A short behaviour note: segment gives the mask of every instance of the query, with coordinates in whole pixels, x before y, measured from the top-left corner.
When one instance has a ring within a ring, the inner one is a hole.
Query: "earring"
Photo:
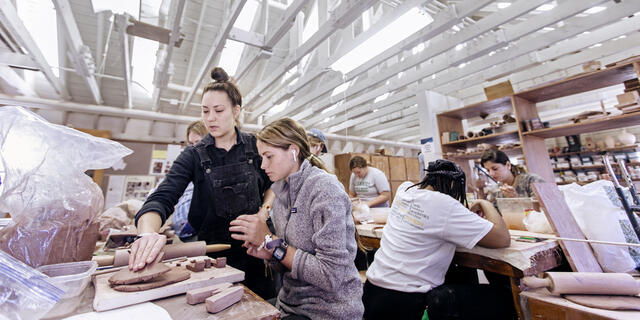
[[[293,160],[295,163],[296,159],[296,154],[295,150],[291,150],[293,156]]]

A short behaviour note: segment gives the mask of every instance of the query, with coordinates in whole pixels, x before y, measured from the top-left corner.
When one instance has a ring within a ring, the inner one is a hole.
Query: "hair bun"
[[[220,67],[214,67],[211,71],[211,77],[214,81],[219,82],[226,82],[229,80],[229,76],[228,75],[224,69]]]

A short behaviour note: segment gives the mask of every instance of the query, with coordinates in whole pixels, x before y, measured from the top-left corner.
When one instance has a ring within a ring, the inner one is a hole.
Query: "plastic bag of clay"
[[[537,211],[531,211],[525,212],[525,218],[523,219],[523,223],[527,231],[541,233],[553,234],[553,231],[544,213]]]
[[[632,228],[629,220],[624,210],[611,181],[601,180],[582,186],[574,184],[559,186],[570,209],[578,225],[587,239],[631,243],[640,243]],[[636,247],[615,246],[591,243],[594,253],[599,263],[605,272],[628,272],[640,266],[640,250]],[[627,201],[633,202],[630,195],[626,189]]]
[[[0,319],[19,319],[23,320],[28,319],[39,319],[44,315],[63,297],[64,293],[63,289],[57,287],[47,281],[47,276],[12,257],[0,250]]]
[[[0,249],[33,267],[49,264],[87,260],[91,259],[98,235],[98,224],[95,220],[96,215],[102,211],[104,199],[101,189],[84,172],[91,169],[105,169],[132,152],[117,142],[95,137],[67,127],[49,123],[39,116],[21,107],[1,107],[0,112],[0,174],[2,182],[0,186],[0,212],[10,212],[13,222],[0,231]]]
[[[362,223],[363,222],[373,222],[373,217],[370,212],[370,209],[368,205],[362,202],[358,201],[357,201],[353,203],[352,210],[352,214],[356,222]]]

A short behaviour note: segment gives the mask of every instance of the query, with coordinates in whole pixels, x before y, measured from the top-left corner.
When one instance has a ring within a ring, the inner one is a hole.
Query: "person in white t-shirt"
[[[366,274],[367,280],[364,286],[363,302],[365,306],[365,319],[421,319],[426,308],[430,320],[445,319],[499,319],[510,318],[513,314],[513,305],[509,290],[485,285],[453,285],[443,284],[457,246],[472,248],[476,245],[492,248],[506,247],[510,245],[510,235],[504,222],[491,203],[485,200],[474,202],[470,209],[466,209],[465,184],[465,174],[455,163],[445,160],[439,160],[429,163],[425,178],[418,185],[406,182],[399,187],[381,239],[380,248]]]
[[[360,156],[355,156],[350,160],[349,165],[352,172],[350,177],[349,194],[352,197],[356,197],[365,202],[370,207],[389,207],[388,201],[390,198],[390,185],[384,173],[377,168],[368,166],[366,160]]]

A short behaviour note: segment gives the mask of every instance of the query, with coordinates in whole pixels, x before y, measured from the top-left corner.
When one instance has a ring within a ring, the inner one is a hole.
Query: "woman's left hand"
[[[513,198],[518,197],[518,196],[514,187],[507,185],[502,185],[501,184],[500,189],[505,197],[509,198]]]
[[[256,215],[242,215],[230,222],[231,227],[229,229],[232,238],[238,240],[245,241],[245,244],[251,244],[257,246],[263,243],[265,239],[265,235],[270,234],[266,222]]]
[[[247,254],[248,254],[257,258],[267,260],[271,259],[272,255],[273,255],[272,250],[268,250],[264,247],[259,250],[257,249],[260,247],[246,242],[243,246],[247,248]]]

